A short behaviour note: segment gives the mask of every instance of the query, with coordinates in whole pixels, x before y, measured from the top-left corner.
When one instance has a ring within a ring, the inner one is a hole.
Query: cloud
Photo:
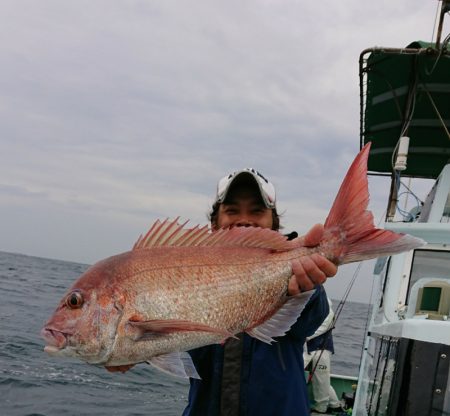
[[[229,172],[249,165],[258,168],[276,184],[286,228],[306,231],[312,223],[323,221],[349,165],[359,149],[359,94],[358,61],[361,50],[374,45],[404,46],[416,39],[430,40],[435,10],[429,3],[418,0],[329,2],[281,0],[221,1],[130,1],[126,2],[42,0],[38,2],[9,0],[3,2],[0,29],[0,123],[2,128],[0,178],[0,226],[7,231],[0,234],[0,249],[87,262],[128,247],[132,236],[145,230],[155,218],[180,215],[204,224],[214,194],[216,181]],[[380,211],[385,204],[385,187],[378,187],[373,202]],[[88,239],[81,230],[92,234]]]

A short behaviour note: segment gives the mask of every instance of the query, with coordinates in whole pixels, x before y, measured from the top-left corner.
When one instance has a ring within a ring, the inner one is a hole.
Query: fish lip
[[[47,345],[45,348],[49,352],[53,352],[57,350],[61,350],[67,346],[68,340],[69,333],[58,330],[54,328],[48,327],[44,327],[41,331],[41,335],[47,343]]]

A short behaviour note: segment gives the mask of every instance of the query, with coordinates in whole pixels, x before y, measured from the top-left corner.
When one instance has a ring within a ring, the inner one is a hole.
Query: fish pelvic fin
[[[280,337],[285,335],[298,318],[311,297],[314,294],[315,290],[311,290],[288,298],[281,308],[271,317],[261,324],[251,329],[244,331],[249,335],[259,340],[268,344],[275,342],[274,337]]]
[[[152,339],[168,334],[178,332],[207,332],[221,335],[225,339],[235,336],[226,330],[212,327],[206,324],[184,320],[175,320],[177,319],[165,320],[160,320],[146,320],[144,321],[128,320],[127,325],[132,328],[128,330],[128,334],[132,336],[136,341]]]
[[[166,354],[152,357],[148,362],[148,363],[159,370],[171,375],[183,378],[190,378],[201,379],[190,356],[187,352],[176,352],[172,353]]]
[[[369,141],[356,157],[349,169],[343,181],[324,225],[324,236],[321,243],[324,253],[333,252],[333,260],[338,264],[344,264],[398,253],[419,247],[425,244],[423,240],[404,234],[395,233],[391,231],[377,228],[374,224],[373,214],[367,210],[369,199],[367,171],[367,163],[371,144]],[[327,250],[326,245],[333,241],[334,249]]]

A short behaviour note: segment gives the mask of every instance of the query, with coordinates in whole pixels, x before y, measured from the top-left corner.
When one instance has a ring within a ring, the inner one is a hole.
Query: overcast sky
[[[0,250],[91,264],[99,259],[128,250],[139,236],[157,219],[179,216],[204,225],[218,179],[233,170],[249,166],[257,168],[275,184],[286,232],[296,228],[302,234],[315,222],[323,222],[348,167],[359,149],[359,94],[358,61],[361,50],[374,46],[403,47],[416,40],[432,41],[438,0],[319,1],[315,0],[194,0],[190,1],[158,0],[72,0],[2,0],[0,6]],[[378,220],[382,217],[388,190],[383,180],[371,180],[371,208]],[[327,287],[335,298],[342,295],[352,270],[346,265]],[[360,277],[352,293],[352,299],[365,301],[369,285]]]

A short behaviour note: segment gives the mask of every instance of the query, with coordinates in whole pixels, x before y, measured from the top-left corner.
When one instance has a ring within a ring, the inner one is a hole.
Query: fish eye
[[[74,291],[67,296],[66,300],[66,304],[69,308],[74,309],[80,308],[83,304],[84,300],[82,295],[79,291]]]

